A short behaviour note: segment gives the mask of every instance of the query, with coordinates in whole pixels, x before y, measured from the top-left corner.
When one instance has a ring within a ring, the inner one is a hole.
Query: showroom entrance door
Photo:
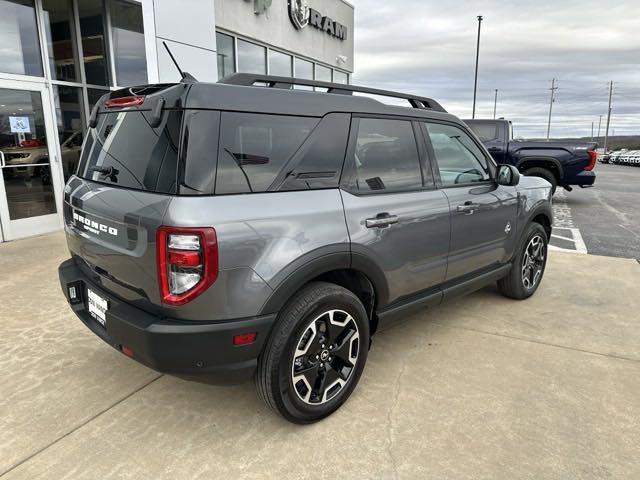
[[[61,217],[58,211],[57,194],[61,194],[63,186],[56,154],[57,141],[54,128],[49,93],[44,83],[29,82],[0,79],[0,217],[1,233],[0,240],[6,241],[57,230],[61,227]]]

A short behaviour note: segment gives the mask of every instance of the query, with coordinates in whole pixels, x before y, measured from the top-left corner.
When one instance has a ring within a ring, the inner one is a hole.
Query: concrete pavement
[[[554,252],[539,292],[529,301],[517,302],[502,298],[493,287],[416,316],[376,337],[363,378],[352,397],[341,410],[321,423],[304,427],[290,425],[261,406],[251,384],[224,388],[191,383],[157,374],[108,347],[84,327],[69,311],[57,282],[56,265],[68,256],[61,233],[0,245],[0,392],[0,479],[190,478],[340,478],[344,479],[375,478],[519,478],[640,478],[640,332],[639,263],[631,260]]]

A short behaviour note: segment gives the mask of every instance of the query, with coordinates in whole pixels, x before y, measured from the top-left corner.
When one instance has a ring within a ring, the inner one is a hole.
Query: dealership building
[[[7,241],[62,229],[62,192],[65,181],[77,163],[90,111],[100,97],[111,90],[140,84],[178,81],[180,76],[165,47],[165,42],[182,69],[201,81],[213,82],[235,72],[278,75],[348,84],[353,68],[354,7],[342,0],[0,0],[0,241]]]

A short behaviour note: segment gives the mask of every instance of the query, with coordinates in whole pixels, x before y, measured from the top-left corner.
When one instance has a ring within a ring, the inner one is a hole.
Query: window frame
[[[340,189],[356,196],[385,195],[392,194],[412,193],[424,191],[431,191],[437,189],[437,185],[429,157],[430,155],[425,142],[424,137],[418,124],[419,120],[414,117],[408,117],[396,115],[370,114],[352,114],[350,130],[340,183]],[[360,119],[371,119],[405,121],[411,125],[418,156],[418,163],[421,176],[421,180],[422,186],[407,188],[402,188],[368,191],[360,191],[355,185],[355,176],[356,172],[354,166],[353,161],[355,154],[359,132]]]
[[[418,121],[423,138],[431,160],[432,171],[436,185],[438,189],[443,189],[492,185],[496,185],[496,179],[497,165],[494,160],[488,153],[483,144],[478,142],[475,136],[465,124],[464,126],[454,122],[449,122],[437,119],[429,119],[425,118]],[[470,139],[479,149],[482,153],[487,163],[489,170],[489,179],[478,182],[468,182],[451,185],[443,184],[441,179],[438,160],[433,147],[427,127],[428,123],[448,126],[457,128],[467,135]]]

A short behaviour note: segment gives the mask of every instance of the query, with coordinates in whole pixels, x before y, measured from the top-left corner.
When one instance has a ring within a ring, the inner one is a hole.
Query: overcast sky
[[[640,0],[628,0],[620,2],[583,0],[577,1],[558,0],[520,1],[496,0],[447,2],[432,0],[350,0],[355,6],[355,72],[353,83],[398,90],[434,97],[449,111],[463,118],[471,117],[478,15],[483,15],[476,118],[493,118],[494,89],[499,89],[497,115],[513,119],[516,136],[545,137],[552,77],[556,77],[558,89],[553,109],[551,136],[590,136],[592,120],[597,131],[599,115],[603,115],[602,136],[606,118],[609,80],[614,82],[613,108],[611,128],[617,134],[640,134]]]

